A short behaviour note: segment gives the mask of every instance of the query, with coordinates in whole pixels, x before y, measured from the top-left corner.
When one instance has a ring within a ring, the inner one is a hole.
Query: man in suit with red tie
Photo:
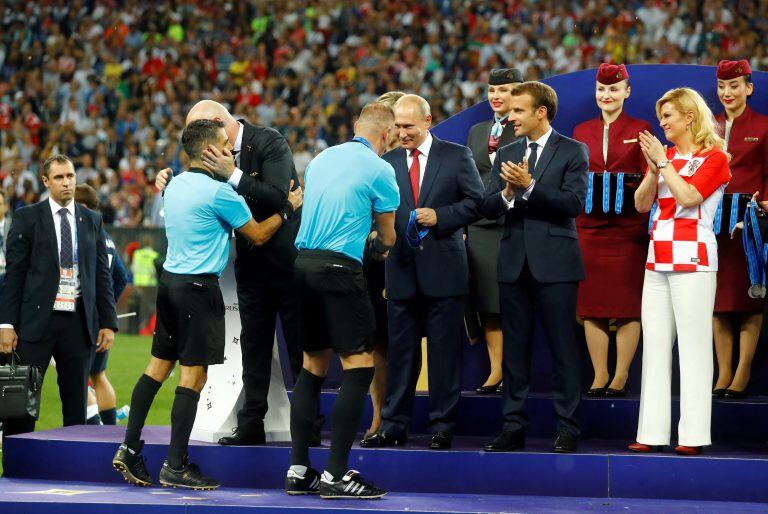
[[[420,339],[426,334],[429,374],[431,449],[451,448],[455,419],[455,410],[460,394],[460,365],[461,347],[464,336],[463,311],[465,296],[468,292],[468,267],[463,232],[465,226],[479,219],[478,206],[482,198],[483,186],[471,153],[467,147],[440,140],[429,132],[432,119],[428,102],[418,95],[405,95],[394,105],[395,123],[401,147],[383,156],[395,169],[401,199],[394,226],[399,237],[386,262],[386,291],[388,300],[389,340],[386,401],[382,414],[383,422],[380,431],[360,442],[362,447],[380,447],[398,445],[405,441],[421,359]]]
[[[528,418],[525,405],[529,389],[534,320],[534,311],[541,320],[553,360],[553,397],[558,426],[554,452],[572,452],[576,450],[579,431],[578,412],[581,390],[579,373],[580,353],[574,330],[578,284],[585,276],[574,219],[582,212],[586,195],[588,156],[587,145],[556,133],[550,125],[557,111],[557,95],[551,87],[539,82],[524,82],[513,87],[510,121],[521,139],[500,149],[494,164],[491,182],[486,190],[481,210],[489,220],[505,215],[505,226],[499,254],[498,268],[503,338],[503,402],[504,430],[494,441],[484,447],[486,451],[511,451],[524,447]]]

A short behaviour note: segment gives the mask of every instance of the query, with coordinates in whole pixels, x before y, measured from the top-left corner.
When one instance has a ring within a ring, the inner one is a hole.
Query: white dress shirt
[[[553,129],[550,127],[541,137],[534,141],[532,141],[526,136],[526,148],[524,156],[525,160],[527,161],[531,153],[530,144],[534,142],[537,144],[537,153],[536,166],[540,162],[541,156],[548,140],[552,133]],[[523,193],[522,198],[527,201],[534,188],[536,182],[533,178],[530,184]],[[515,197],[508,201],[502,192],[501,196],[508,209],[514,208]],[[528,171],[532,176],[535,169],[529,169]]]
[[[235,142],[233,144],[233,152],[238,152],[235,158],[235,164],[236,166],[232,174],[228,180],[228,182],[233,188],[237,188],[243,174],[242,170],[239,168],[243,135],[244,129],[244,125],[240,122],[238,122],[239,127]]]
[[[416,148],[419,152],[419,164],[420,168],[419,185],[419,190],[421,190],[421,186],[424,176],[427,161],[433,140],[434,139],[428,131],[425,140]],[[408,150],[406,153],[407,169],[409,172],[413,161],[412,151]]]

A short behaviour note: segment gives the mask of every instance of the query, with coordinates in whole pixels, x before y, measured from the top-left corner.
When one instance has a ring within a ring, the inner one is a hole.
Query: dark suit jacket
[[[285,138],[275,128],[253,125],[240,119],[244,126],[239,167],[244,173],[236,190],[246,201],[255,220],[259,222],[273,215],[286,205],[290,181],[294,180],[294,189],[300,185],[294,164],[292,153]],[[241,235],[237,232],[237,246],[236,271],[243,267],[264,266],[291,273],[296,255],[296,250],[294,244],[300,223],[300,210],[275,233],[267,243],[260,247],[253,246]]]
[[[51,316],[59,281],[59,254],[53,218],[48,200],[16,210],[8,241],[6,279],[0,292],[0,324],[13,324],[21,341],[35,342],[42,336]],[[101,215],[78,204],[75,208],[80,284],[90,344],[95,344],[100,328],[118,329],[113,291]]]
[[[498,261],[498,282],[515,282],[519,276],[526,258],[531,272],[536,280],[543,283],[582,281],[585,274],[574,219],[582,212],[586,195],[586,187],[588,167],[588,151],[586,145],[561,135],[554,130],[537,160],[536,168],[532,173],[536,183],[527,201],[522,199],[522,191],[517,194],[513,208],[508,210],[501,196],[503,185],[499,175],[502,162],[509,161],[517,163],[522,161],[526,148],[525,137],[502,148],[498,152],[481,208],[483,215],[492,220],[505,215],[505,224]]]
[[[406,240],[405,233],[411,211],[415,209],[407,165],[406,150],[399,148],[384,155],[384,159],[394,167],[401,200],[396,213],[395,226],[397,241],[385,263],[387,297],[394,300],[404,300],[412,297],[419,292],[431,297],[447,297],[468,294],[468,268],[466,251],[463,239],[463,228],[481,217],[477,208],[482,198],[483,188],[470,150],[464,146],[441,140],[433,136],[433,142],[429,154],[420,190],[418,207],[429,207],[435,209],[437,216],[437,226],[430,229],[422,244],[423,249],[410,248]]]
[[[478,123],[471,127],[468,138],[467,145],[471,150],[484,187],[487,188],[491,181],[492,164],[488,152],[488,144],[491,130],[494,124],[493,120]],[[520,138],[515,136],[512,124],[505,125],[499,140],[499,149],[515,141]],[[483,225],[496,224],[503,225],[503,218],[494,221],[482,218],[474,224],[477,225]]]

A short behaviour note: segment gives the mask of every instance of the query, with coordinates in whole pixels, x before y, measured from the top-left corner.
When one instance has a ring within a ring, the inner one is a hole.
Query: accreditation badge
[[[77,265],[72,268],[66,268],[60,267],[60,280],[53,307],[55,311],[70,312],[74,312],[76,307],[76,287]]]

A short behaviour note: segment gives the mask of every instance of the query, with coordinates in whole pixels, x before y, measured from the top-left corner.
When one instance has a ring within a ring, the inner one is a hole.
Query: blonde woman
[[[385,295],[385,272],[384,261],[379,261],[369,257],[365,262],[365,273],[368,291],[374,310],[376,324],[373,353],[374,361],[374,377],[370,387],[373,414],[370,428],[365,432],[364,439],[377,432],[381,424],[381,413],[385,399],[387,350],[388,346],[388,334],[387,307]],[[400,91],[390,91],[381,95],[376,101],[393,108],[396,101],[406,94]],[[391,151],[400,146],[398,136],[393,129],[393,134],[387,151]],[[370,235],[371,240],[376,237],[375,232]]]
[[[716,133],[714,118],[702,97],[690,88],[678,88],[668,91],[656,104],[656,113],[667,140],[675,146],[667,149],[651,132],[643,131],[638,138],[649,169],[635,194],[635,206],[639,212],[648,212],[656,203],[645,272],[641,311],[643,342],[641,397],[637,441],[629,446],[631,451],[647,453],[671,442],[671,371],[673,346],[677,335],[680,369],[680,413],[677,453],[683,455],[698,455],[702,446],[711,445],[711,379],[713,372],[712,323],[718,264],[717,244],[712,226],[716,210],[731,176],[723,139]]]

